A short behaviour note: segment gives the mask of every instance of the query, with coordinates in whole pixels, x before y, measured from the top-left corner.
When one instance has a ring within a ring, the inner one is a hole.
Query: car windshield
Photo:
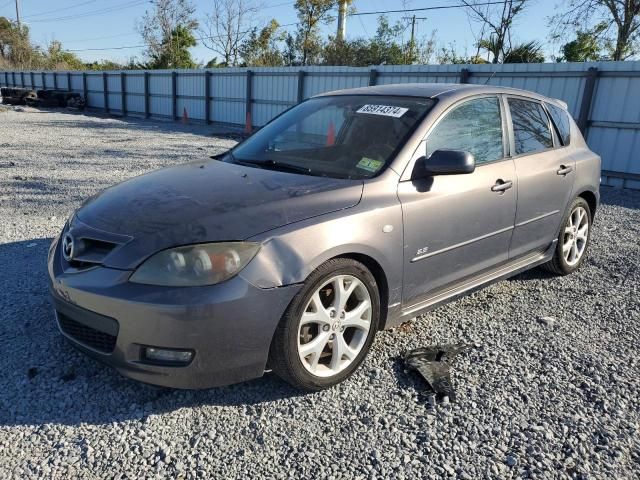
[[[280,116],[239,145],[225,157],[224,161],[257,167],[311,175],[353,179],[364,179],[372,177],[383,171],[434,103],[434,100],[412,97],[357,95],[317,97],[304,102]]]

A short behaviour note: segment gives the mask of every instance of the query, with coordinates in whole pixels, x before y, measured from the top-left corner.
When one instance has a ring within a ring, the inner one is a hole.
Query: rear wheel
[[[330,387],[348,378],[365,358],[377,330],[380,313],[380,299],[375,279],[369,270],[359,262],[349,259],[334,259],[325,263],[311,274],[286,311],[275,333],[270,352],[270,362],[273,369],[280,377],[298,388],[315,391]]]
[[[556,248],[554,255],[550,261],[543,265],[543,268],[559,275],[566,275],[572,273],[580,267],[585,259],[590,239],[592,215],[588,204],[583,198],[579,197],[573,201],[565,215],[563,226],[560,231]]]

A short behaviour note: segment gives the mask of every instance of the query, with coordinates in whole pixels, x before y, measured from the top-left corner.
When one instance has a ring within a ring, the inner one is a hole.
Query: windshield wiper
[[[278,161],[271,159],[262,160],[246,159],[238,159],[237,157],[233,159],[236,163],[243,164],[255,165],[261,167],[270,169],[287,171],[306,174],[311,174],[311,169],[303,166]]]

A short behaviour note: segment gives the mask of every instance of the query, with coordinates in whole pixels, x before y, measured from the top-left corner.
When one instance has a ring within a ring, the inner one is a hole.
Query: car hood
[[[242,240],[272,229],[320,215],[357,205],[362,195],[363,181],[318,177],[249,167],[212,160],[204,162],[190,163],[155,171],[129,180],[109,188],[87,200],[76,214],[78,220],[92,231],[90,237],[100,236],[99,231],[104,233],[104,240],[125,239],[104,258],[104,265],[124,269],[134,268],[153,253],[166,248],[193,243]]]

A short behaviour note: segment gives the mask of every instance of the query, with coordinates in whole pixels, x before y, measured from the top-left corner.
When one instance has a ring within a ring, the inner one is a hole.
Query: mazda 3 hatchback
[[[402,84],[337,91],[314,97],[286,111],[233,149],[214,158],[158,170],[121,183],[87,200],[70,218],[50,248],[48,263],[50,286],[57,322],[63,335],[76,347],[136,380],[176,388],[205,388],[257,378],[269,369],[297,387],[315,391],[342,382],[362,363],[378,330],[391,327],[465,293],[539,265],[563,276],[577,270],[585,260],[594,215],[599,201],[600,157],[589,150],[563,102],[525,91],[489,86],[441,84]]]

